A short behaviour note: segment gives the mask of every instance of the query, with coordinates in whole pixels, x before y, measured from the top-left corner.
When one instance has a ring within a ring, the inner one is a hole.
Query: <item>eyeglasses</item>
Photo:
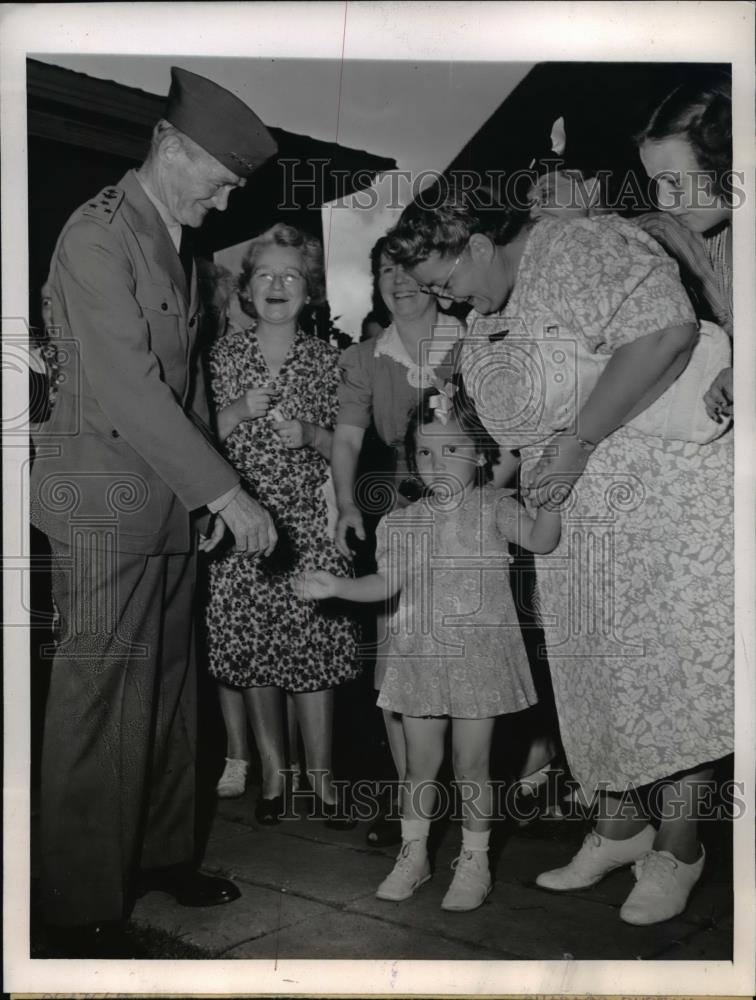
[[[273,284],[278,277],[286,287],[290,287],[305,279],[301,273],[293,271],[289,272],[279,273],[268,271],[257,271],[252,276],[253,280],[266,284]]]
[[[463,254],[460,254],[455,260],[443,283],[440,285],[434,282],[429,285],[418,283],[419,290],[424,293],[434,295],[438,298],[456,299],[454,295],[448,292],[448,287],[457,266]]]

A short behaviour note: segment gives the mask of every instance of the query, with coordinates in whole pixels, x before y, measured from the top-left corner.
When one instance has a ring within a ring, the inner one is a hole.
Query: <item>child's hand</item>
[[[287,448],[294,449],[303,448],[308,442],[308,436],[307,431],[303,422],[297,419],[285,420],[274,424],[274,429],[279,436],[282,442]]]
[[[292,578],[291,583],[295,595],[302,600],[324,600],[337,596],[339,578],[327,571],[320,570],[306,571]]]

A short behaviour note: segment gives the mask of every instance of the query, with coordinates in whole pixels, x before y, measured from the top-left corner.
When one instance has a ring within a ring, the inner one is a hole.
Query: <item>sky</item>
[[[158,94],[168,93],[171,65],[175,63],[216,81],[246,101],[267,124],[395,159],[400,170],[418,176],[443,170],[531,68],[531,62],[475,62],[407,60],[360,60],[225,57],[76,54],[49,53],[36,56],[42,61]],[[326,247],[328,300],[340,328],[356,338],[371,301],[369,250],[400,213],[385,206],[411,200],[411,185],[398,176],[377,181],[374,198],[359,198],[360,206],[351,209],[343,202],[324,209],[323,226]],[[220,254],[226,266],[241,254]],[[375,200],[375,208],[363,207]]]

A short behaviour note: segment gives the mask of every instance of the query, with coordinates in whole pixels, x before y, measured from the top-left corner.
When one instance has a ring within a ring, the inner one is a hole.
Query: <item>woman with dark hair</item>
[[[620,911],[623,921],[651,924],[681,913],[705,863],[696,824],[701,782],[711,779],[713,763],[733,748],[732,523],[732,442],[694,399],[686,368],[698,352],[699,330],[673,261],[640,228],[614,215],[533,221],[526,213],[495,203],[485,191],[451,191],[433,208],[409,205],[389,239],[388,250],[433,295],[473,304],[459,368],[481,419],[501,447],[522,449],[524,488],[531,504],[541,507],[557,483],[564,489],[562,542],[552,555],[536,557],[539,599],[563,742],[571,770],[589,799],[598,796],[599,819],[576,856],[566,867],[539,875],[538,885],[558,892],[587,888],[615,868],[634,863],[637,884]],[[661,812],[658,831],[627,800],[628,789],[655,792],[646,805]]]
[[[334,687],[357,675],[354,621],[325,604],[316,609],[294,597],[289,583],[296,573],[315,568],[348,574],[348,561],[337,551],[329,531],[329,512],[326,494],[339,380],[338,353],[333,347],[302,332],[297,322],[306,304],[324,301],[323,257],[321,243],[289,225],[279,224],[252,241],[243,262],[238,292],[241,308],[253,322],[245,331],[228,333],[214,344],[209,360],[212,394],[216,405],[218,432],[226,455],[240,473],[246,488],[272,512],[280,542],[267,560],[232,551],[211,563],[207,619],[210,672],[219,682],[228,742],[226,768],[219,784],[219,795],[242,794],[248,764],[247,719],[251,723],[262,764],[262,788],[255,812],[259,823],[276,823],[283,808],[284,774],[287,764],[284,730],[284,692],[292,692],[312,786],[328,812],[336,806],[331,769],[331,739]]]
[[[636,138],[644,168],[657,185],[657,203],[661,213],[644,214],[636,221],[659,242],[679,263],[682,277],[700,317],[717,323],[733,338],[732,244],[732,214],[733,202],[731,84],[729,75],[713,71],[703,71],[667,95],[653,113],[647,125]],[[728,366],[719,372],[705,395],[707,410],[716,419],[732,416],[732,366]]]

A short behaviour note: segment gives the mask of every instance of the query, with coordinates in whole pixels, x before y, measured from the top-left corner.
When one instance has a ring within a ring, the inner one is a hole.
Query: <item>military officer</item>
[[[53,596],[60,615],[44,729],[41,799],[41,881],[43,916],[65,954],[121,954],[124,922],[138,893],[159,888],[189,907],[230,902],[240,895],[234,883],[202,874],[196,868],[194,829],[195,745],[195,684],[192,615],[197,544],[191,514],[209,510],[218,514],[210,537],[200,536],[199,549],[211,549],[229,528],[239,550],[270,554],[277,539],[271,516],[242,488],[237,474],[214,447],[197,349],[198,307],[196,273],[182,233],[200,226],[209,210],[225,211],[229,197],[278,147],[254,112],[234,95],[201,76],[174,67],[165,117],[155,124],[146,161],[76,210],[63,228],[53,255],[48,283],[54,320],[68,344],[54,409],[41,437],[35,437],[36,456],[31,475],[31,519],[50,536]]]

